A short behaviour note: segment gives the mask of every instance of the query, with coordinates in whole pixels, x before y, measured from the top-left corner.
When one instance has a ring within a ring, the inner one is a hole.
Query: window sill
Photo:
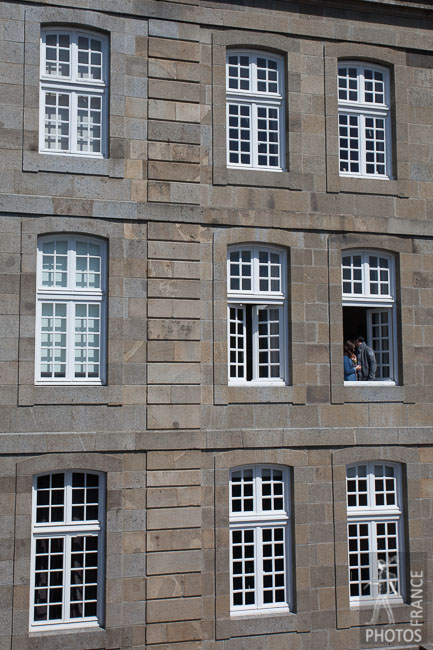
[[[117,406],[122,404],[122,387],[117,385],[108,385],[104,386],[98,385],[55,385],[51,384],[43,385],[28,385],[22,384],[19,386],[18,399],[18,406],[46,405],[61,404],[100,404]]]
[[[124,163],[123,159],[115,159],[95,157],[88,157],[70,154],[56,154],[42,153],[31,151],[23,151],[23,171],[34,172],[72,173],[73,174],[96,175],[120,178],[124,178]]]
[[[398,196],[403,198],[408,197],[408,183],[404,180],[394,180],[384,177],[376,178],[356,176],[346,176],[329,173],[327,181],[327,190],[330,192],[338,192],[358,194],[374,194],[381,195]]]
[[[287,385],[281,380],[274,380],[262,381],[258,380],[254,381],[238,381],[234,380],[229,382],[228,385],[229,388],[236,387],[243,387],[247,388],[256,387],[260,388],[263,387],[273,387],[277,386],[281,387],[285,387]]]
[[[313,190],[313,174],[303,174],[293,171],[243,168],[222,166],[214,166],[213,171],[213,183],[216,185],[232,185],[260,187],[268,187],[283,188],[297,190]]]
[[[267,609],[254,610],[232,611],[230,613],[230,617],[238,619],[241,618],[246,618],[250,619],[262,616],[272,616],[287,615],[292,613],[288,606],[271,609],[273,608]]]
[[[293,632],[309,632],[311,629],[311,617],[309,612],[303,613],[294,613],[287,610],[285,614],[278,613],[274,614],[267,612],[263,615],[252,614],[224,619],[223,618],[216,621],[216,639],[222,639],[237,637],[247,637],[253,635],[258,635]]]
[[[47,625],[34,626],[29,628],[29,635],[32,637],[40,635],[47,636],[61,632],[66,632],[77,633],[81,631],[85,632],[94,631],[98,631],[105,632],[98,622],[90,622],[82,621],[80,622],[67,624],[63,623]]]
[[[359,179],[371,180],[376,181],[387,181],[394,180],[390,177],[385,175],[381,175],[377,174],[378,175],[356,174],[344,173],[340,173],[340,178]]]
[[[378,386],[396,386],[396,382],[392,380],[379,380],[357,381],[348,381],[344,380],[344,386],[352,387],[353,388],[373,386],[377,387]]]
[[[357,610],[369,608],[370,609],[375,607],[376,603],[377,602],[373,599],[366,601],[360,601],[350,602],[350,608],[353,610]],[[399,597],[393,597],[395,598],[388,597],[387,601],[391,607],[394,606],[400,606],[405,604],[403,599],[400,595]]]
[[[370,601],[369,603],[361,606],[350,605],[348,609],[341,607],[337,610],[337,629],[344,629],[356,627],[371,627],[371,621],[374,615],[374,603]],[[395,624],[408,623],[411,621],[411,605],[400,599],[397,601],[390,601],[390,604]]]
[[[333,385],[332,390],[332,403],[356,403],[361,402],[365,403],[372,402],[406,402],[406,392],[404,386],[398,386],[393,383],[387,383],[378,381],[362,382],[351,382],[345,381],[344,386],[338,385]]]
[[[264,385],[257,386],[257,385],[231,385],[227,386],[215,386],[215,404],[250,403],[281,403],[304,404],[306,401],[306,390],[305,386],[290,386],[278,385],[274,386]]]
[[[228,163],[227,165],[227,169],[231,170],[254,171],[264,172],[277,173],[281,173],[286,171],[280,167],[258,167],[248,166],[236,165],[232,165]]]
[[[75,380],[77,381],[69,380],[49,380],[37,379],[35,382],[35,386],[54,387],[62,386],[77,387],[77,386],[82,387],[101,387],[106,385],[106,383],[100,380],[89,381],[85,381]]]

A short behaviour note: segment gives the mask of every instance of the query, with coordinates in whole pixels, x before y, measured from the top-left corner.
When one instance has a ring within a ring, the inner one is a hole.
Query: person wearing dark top
[[[375,380],[377,365],[375,354],[372,348],[366,344],[364,339],[361,335],[356,338],[357,356],[358,362],[361,367],[359,374],[359,379],[363,381],[371,381]]]
[[[361,368],[356,363],[356,359],[355,348],[354,344],[350,341],[346,341],[344,348],[344,381],[357,381],[357,371]]]

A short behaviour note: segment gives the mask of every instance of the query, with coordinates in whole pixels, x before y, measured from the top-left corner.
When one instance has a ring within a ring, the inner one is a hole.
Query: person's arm
[[[374,380],[375,378],[377,368],[377,364],[374,351],[370,348],[368,351],[368,361],[369,369],[368,380]]]
[[[344,359],[344,379],[346,380],[350,370],[349,362],[351,361],[349,359],[345,354]]]

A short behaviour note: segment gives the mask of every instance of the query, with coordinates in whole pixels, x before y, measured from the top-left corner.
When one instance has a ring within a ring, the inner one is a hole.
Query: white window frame
[[[341,252],[342,260],[341,264],[342,286],[342,306],[367,307],[367,344],[373,348],[374,330],[374,314],[387,314],[389,331],[388,339],[390,343],[389,358],[389,371],[390,377],[385,379],[377,378],[373,381],[359,381],[355,382],[345,381],[344,384],[348,386],[360,386],[383,385],[394,386],[398,381],[398,360],[396,304],[395,256],[379,250],[369,249],[348,249]],[[370,281],[370,267],[369,260],[370,256],[387,259],[388,263],[388,278],[389,292],[385,294],[375,294],[371,292]],[[343,257],[361,256],[362,293],[344,292],[344,280],[343,276],[344,270]],[[376,357],[379,368],[380,358]]]
[[[285,117],[284,60],[281,56],[265,51],[257,51],[232,49],[227,51],[226,62],[226,120],[227,142],[227,164],[228,168],[245,169],[255,169],[276,172],[284,171],[285,149]],[[251,150],[250,154],[251,160],[250,164],[240,163],[234,163],[230,161],[230,154],[229,113],[230,105],[248,106],[250,110],[250,136]],[[278,166],[265,165],[259,164],[258,155],[258,120],[257,111],[259,107],[276,108],[278,112],[279,130],[278,128],[279,162]],[[250,61],[250,80],[251,86],[250,90],[230,89],[228,81],[229,57],[234,55],[248,57]],[[257,60],[261,57],[274,61],[277,65],[278,83],[279,88],[278,92],[265,92],[257,90]]]
[[[347,506],[348,565],[349,579],[349,591],[350,588],[349,526],[353,524],[368,524],[369,553],[369,562],[371,591],[370,595],[349,596],[350,607],[373,606],[381,596],[378,592],[378,561],[377,554],[384,550],[378,549],[376,535],[376,524],[387,523],[395,523],[397,531],[398,557],[398,592],[385,595],[390,604],[402,604],[405,598],[404,527],[402,484],[402,474],[401,465],[397,463],[380,461],[366,461],[351,464],[347,466],[347,472],[352,468],[357,468],[361,466],[366,466],[367,482],[367,505]],[[385,474],[385,467],[393,467],[396,489],[396,503],[392,505],[376,505],[374,501],[375,489],[375,466],[382,466]],[[347,482],[351,479],[347,477]]]
[[[291,610],[292,589],[291,516],[289,471],[288,467],[266,464],[235,467],[230,470],[230,513],[229,517],[230,553],[230,616],[236,616],[287,613]],[[285,601],[271,604],[263,602],[263,570],[262,535],[264,530],[272,529],[277,527],[284,529],[284,551]],[[254,590],[255,604],[234,605],[233,598],[233,554],[232,531],[254,530],[254,560],[255,564],[254,579]],[[234,472],[251,470],[253,474],[253,511],[233,512],[232,505],[232,479]],[[262,510],[262,473],[263,469],[282,471],[283,495],[284,508],[276,510]]]
[[[40,49],[40,62],[39,131],[39,153],[54,155],[75,156],[89,158],[106,158],[108,154],[108,98],[109,76],[109,51],[108,38],[103,34],[86,30],[78,30],[64,29],[60,26],[56,28],[49,28],[41,30]],[[50,93],[60,93],[69,95],[70,126],[69,133],[69,150],[52,149],[45,147],[45,94]],[[101,97],[101,152],[79,151],[77,147],[77,136],[78,116],[77,98],[84,95]],[[46,67],[46,35],[67,35],[71,38],[71,45],[70,76],[65,76],[46,75]],[[102,80],[89,80],[78,78],[78,36],[91,37],[101,42],[102,58]]]
[[[285,249],[269,246],[247,245],[233,245],[228,248],[227,263],[227,308],[228,336],[227,340],[229,385],[252,385],[283,386],[287,384],[288,378],[288,319],[287,296],[287,255]],[[280,332],[279,341],[279,354],[280,377],[259,377],[259,336],[258,325],[259,311],[264,308],[278,309],[279,313]],[[230,308],[236,308],[243,312],[244,369],[244,377],[230,378],[231,363],[230,354],[231,350],[230,341]],[[231,290],[230,285],[231,276],[230,265],[230,254],[234,251],[250,251],[252,263],[252,286],[250,291],[238,290]],[[277,253],[280,259],[281,273],[279,291],[259,291],[259,255],[262,251],[268,253]],[[247,381],[247,356],[246,341],[247,337],[245,311],[247,305],[252,306],[252,379]]]
[[[345,67],[356,68],[358,84],[358,101],[338,98],[338,114],[358,117],[359,143],[359,172],[339,170],[340,176],[349,177],[375,179],[385,179],[389,180],[393,178],[392,167],[392,139],[391,106],[390,71],[387,67],[371,64],[369,62],[340,60],[338,64],[338,70]],[[383,118],[385,134],[384,161],[385,170],[384,174],[374,173],[367,173],[365,124],[366,118]],[[384,100],[382,104],[365,101],[365,70],[382,72],[384,79]],[[339,169],[341,162],[339,145]],[[340,127],[339,129],[339,141],[340,139]],[[337,86],[337,97],[339,89]]]
[[[35,383],[43,385],[51,384],[62,385],[103,385],[106,381],[106,370],[107,306],[106,302],[107,288],[107,249],[106,244],[103,240],[91,237],[60,235],[50,235],[38,237],[37,266],[37,290],[35,336]],[[99,377],[91,378],[74,377],[75,353],[75,307],[81,304],[98,304],[100,316]],[[51,377],[45,378],[41,376],[42,304],[66,304],[66,376],[61,378]],[[101,287],[97,289],[87,288],[76,288],[75,284],[76,258],[76,242],[94,243],[100,246],[101,254]],[[67,241],[67,287],[42,287],[43,244],[51,241]]]
[[[33,632],[64,630],[83,628],[99,628],[103,625],[104,609],[105,559],[105,474],[98,472],[83,470],[60,470],[40,474],[33,476],[32,495],[32,529],[31,552],[30,587],[30,609],[29,630]],[[63,593],[62,606],[63,614],[62,619],[56,619],[51,622],[43,621],[39,622],[34,620],[36,560],[36,541],[41,538],[50,539],[64,538],[63,557]],[[66,614],[71,604],[70,592],[71,582],[71,539],[78,536],[98,537],[97,550],[98,559],[97,572],[97,615],[92,617],[72,618]],[[37,523],[36,519],[37,487],[37,479],[43,475],[64,474],[64,510],[65,516],[63,521],[52,523]],[[72,473],[80,473],[97,475],[99,479],[98,519],[87,521],[72,521]]]

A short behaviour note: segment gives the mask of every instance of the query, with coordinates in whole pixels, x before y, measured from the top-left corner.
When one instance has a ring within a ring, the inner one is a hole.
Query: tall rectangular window
[[[226,79],[227,113],[227,166],[280,171],[284,168],[284,78],[282,57],[264,52],[229,51],[227,55]]]
[[[388,178],[392,177],[391,160],[391,109],[389,69],[360,62],[341,61],[338,68],[339,151],[339,161],[340,175],[352,176]]]
[[[102,241],[81,237],[71,237],[61,235],[54,237],[41,237],[38,243],[36,333],[36,383],[71,383],[100,384],[105,382],[106,290],[106,246]]]
[[[275,613],[289,610],[291,595],[290,568],[290,505],[288,468],[272,466],[253,466],[232,469],[230,479],[230,561],[231,583],[231,614]]]
[[[54,629],[58,627],[88,627],[102,624],[103,608],[104,502],[105,484],[103,474],[78,471],[63,471],[35,476],[33,486],[32,545],[31,550],[31,584],[30,629]]]
[[[41,34],[40,123],[40,151],[46,153],[69,154],[91,157],[103,157],[107,155],[108,83],[108,39],[100,34],[56,28],[43,30]]]
[[[234,384],[257,383],[283,385],[287,382],[287,353],[288,344],[286,261],[286,253],[280,249],[244,245],[229,248],[227,268],[228,284],[228,349],[229,383]]]
[[[374,350],[377,366],[374,380],[378,381],[395,383],[397,379],[397,353],[395,300],[396,290],[394,257],[382,251],[347,250],[342,252],[342,291],[344,340],[353,340],[360,336],[366,339],[368,344]]]
[[[347,466],[347,511],[350,605],[374,603],[381,598],[394,602],[402,602],[404,594],[403,527],[401,467],[396,463],[369,462]]]

